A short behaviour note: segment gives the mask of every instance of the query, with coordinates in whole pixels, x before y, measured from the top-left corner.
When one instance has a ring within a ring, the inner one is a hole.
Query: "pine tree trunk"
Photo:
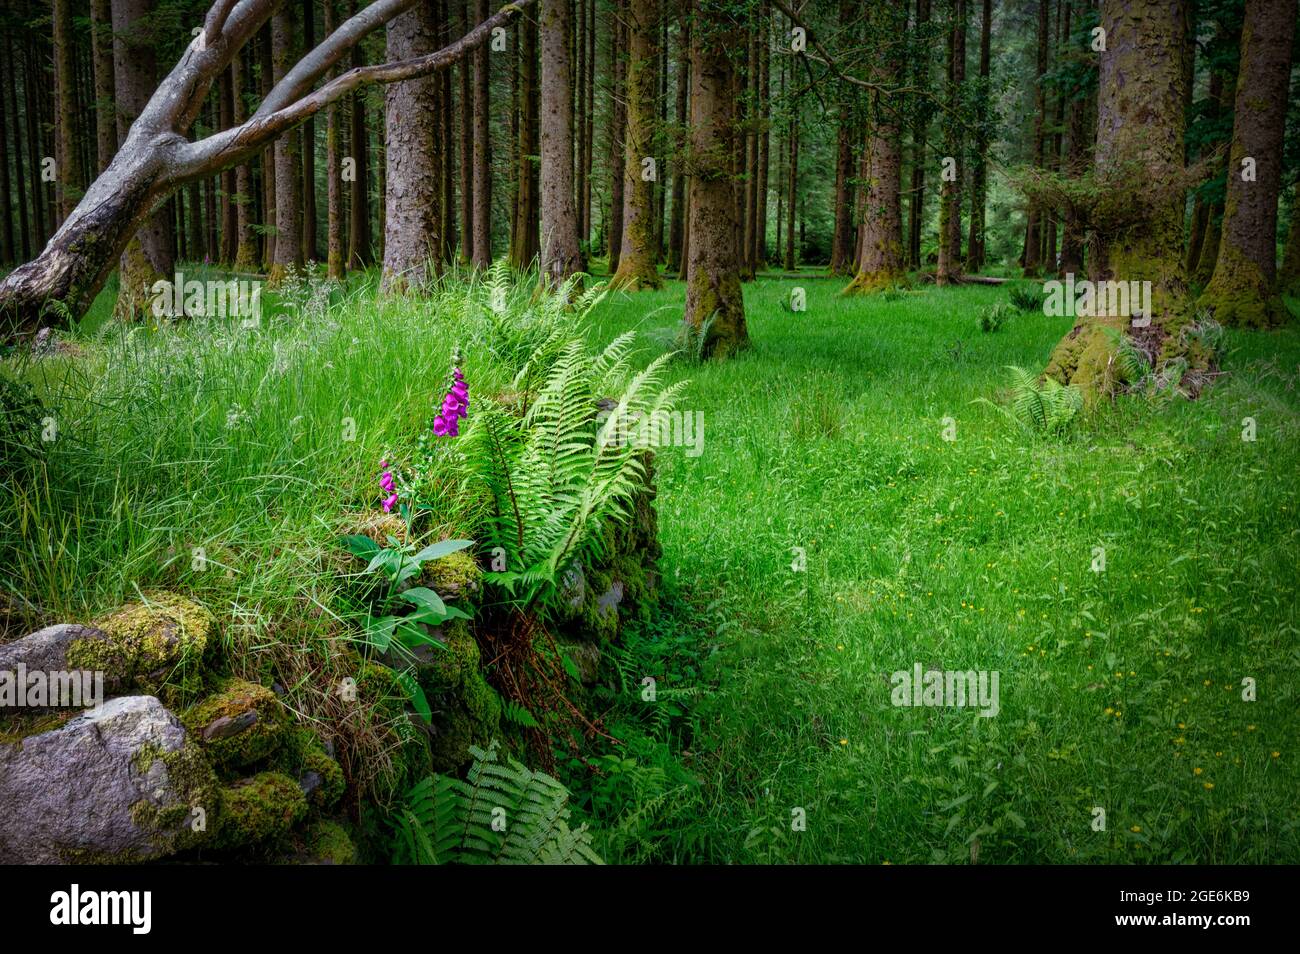
[[[579,225],[575,206],[573,145],[574,135],[573,103],[570,91],[571,63],[569,39],[573,22],[573,0],[541,0],[541,164],[542,268],[543,280],[553,287],[558,287],[571,276],[584,269],[578,238]]]
[[[153,13],[153,0],[114,0],[112,11],[118,138],[120,148],[127,142],[131,125],[147,103],[156,83],[156,62],[150,38],[144,27]],[[120,258],[121,279],[115,313],[124,319],[134,320],[148,313],[154,283],[160,279],[171,280],[174,270],[174,224],[166,206],[161,206],[145,217]],[[145,174],[133,187],[145,194],[151,190],[153,176]],[[59,284],[59,276],[53,276],[55,285]],[[125,200],[131,195],[129,190],[121,199]],[[101,208],[99,215],[109,211]]]
[[[759,73],[758,108],[761,127],[759,135],[757,173],[758,177],[757,194],[756,223],[752,256],[756,273],[766,267],[767,251],[767,237],[771,126],[770,119],[770,64],[771,58],[769,40],[771,21],[769,0],[761,0],[760,5],[758,30],[759,40]]]
[[[256,269],[258,260],[258,241],[254,223],[256,219],[256,190],[252,164],[245,162],[235,166],[236,218],[236,251],[234,259],[236,271],[251,271]],[[231,66],[233,97],[233,122],[240,125],[249,118],[246,97],[248,90],[245,53],[242,51],[234,57]],[[333,0],[326,0],[328,9]]]
[[[614,0],[610,31],[610,50],[612,79],[610,95],[610,128],[608,133],[611,145],[610,160],[610,218],[607,237],[608,247],[608,268],[611,275],[616,274],[619,268],[623,238],[623,217],[625,198],[625,189],[627,134],[627,45],[625,20],[627,0]]]
[[[690,191],[687,290],[684,324],[695,336],[700,356],[724,358],[749,345],[735,236],[735,200],[729,172],[733,154],[734,116],[732,67],[728,55],[741,36],[738,26],[731,20],[721,0],[694,0],[691,77],[691,144],[695,165]]]
[[[1047,68],[1049,11],[1050,0],[1038,0],[1038,31],[1035,82],[1035,112],[1033,138],[1033,164],[1035,168],[1043,168],[1044,152],[1043,142],[1046,111],[1046,93],[1045,76]],[[1037,277],[1041,270],[1042,238],[1042,213],[1037,202],[1031,202],[1029,209],[1025,242],[1024,273],[1025,277]]]
[[[304,262],[318,261],[317,232],[318,214],[316,184],[316,127],[314,119],[309,118],[301,127],[302,178],[302,254]],[[314,0],[302,0],[304,50],[313,50],[316,44]],[[223,176],[223,188],[233,189],[233,170],[228,170]],[[230,222],[228,214],[223,210],[223,228],[227,228]]]
[[[595,120],[596,52],[596,0],[589,0],[587,15],[587,60],[585,126],[583,139],[584,187],[582,191],[582,205],[579,211],[581,218],[581,234],[590,240],[593,223],[592,209],[593,187],[593,167]]]
[[[1276,288],[1276,234],[1292,42],[1297,18],[1294,0],[1246,0],[1234,113],[1234,124],[1220,243],[1214,273],[1199,302],[1223,325],[1265,328],[1281,324],[1288,315]]]
[[[834,220],[829,271],[831,275],[847,275],[855,271],[853,213],[855,189],[850,185],[853,174],[853,153],[852,140],[855,134],[852,118],[852,100],[847,91],[842,89],[838,104],[838,113],[834,196],[832,214]],[[851,0],[841,0],[839,14],[840,27],[845,30],[852,22],[859,7]]]
[[[923,100],[916,104],[916,116],[912,129],[912,170],[910,190],[907,264],[913,268],[921,267],[921,232],[924,222],[925,186],[925,169],[927,161],[927,143],[929,127],[930,104]],[[914,81],[918,87],[929,87],[930,59],[924,55],[916,65]],[[916,21],[918,29],[929,24],[931,9],[930,0],[918,0]]]
[[[0,264],[9,265],[15,261],[15,249],[10,184],[8,144],[9,122],[7,111],[7,99],[0,94]],[[0,47],[0,71],[8,75],[8,53],[7,43]]]
[[[19,240],[14,243],[21,247],[22,259],[30,260],[33,243],[33,237],[29,212],[29,202],[22,144],[24,139],[16,92],[17,82],[2,84],[8,87],[8,95],[10,110],[13,121],[15,179],[16,195],[19,218]],[[5,37],[3,41],[5,45],[5,59],[11,75],[17,76],[19,72],[16,50],[10,43],[9,38]],[[116,147],[116,127],[114,127],[114,150]]]
[[[632,0],[626,15],[628,31],[627,100],[623,227],[623,235],[618,268],[611,281],[611,287],[633,290],[661,287],[661,281],[655,262],[653,223],[654,208],[653,179],[649,178],[646,160],[656,164],[653,148],[656,74],[654,69],[658,38],[658,0]]]
[[[275,220],[276,200],[276,170],[273,143],[260,154],[260,176],[262,200],[261,221],[263,229],[262,250],[262,269],[269,273],[273,268],[276,236]],[[258,81],[260,98],[264,99],[269,95],[272,85],[273,66],[271,28],[269,23],[256,36]]]
[[[91,0],[92,36],[92,50],[95,96],[95,120],[97,151],[97,170],[100,174],[105,170],[116,152],[117,145],[116,124],[113,104],[114,96],[113,48],[110,0]]]
[[[791,272],[796,268],[797,262],[795,243],[795,231],[799,152],[799,127],[793,116],[788,123],[787,131],[788,153],[787,176],[787,214],[784,261],[784,267],[787,272]]]
[[[669,227],[667,268],[670,273],[680,273],[683,264],[682,245],[686,222],[685,215],[685,201],[687,186],[685,163],[679,161],[674,165],[672,202]],[[689,29],[689,5],[682,1],[679,20],[679,45],[676,69],[675,122],[678,130],[685,130],[687,119],[689,80],[690,36]]]
[[[437,76],[428,76],[389,85],[385,90],[386,152],[385,202],[386,206],[382,290],[389,294],[422,288],[437,274],[441,186],[434,152]],[[436,50],[436,26],[432,4],[419,3],[387,23],[387,57],[390,63]]]
[[[1177,3],[1148,4],[1130,0],[1101,0],[1101,26],[1105,31],[1107,51],[1099,60],[1097,138],[1095,160],[1097,175],[1113,193],[1106,205],[1123,210],[1114,220],[1093,221],[1099,238],[1090,256],[1090,276],[1094,281],[1151,282],[1150,325],[1133,327],[1130,318],[1140,304],[1130,301],[1128,314],[1105,314],[1123,308],[1096,301],[1098,314],[1082,316],[1054,351],[1045,372],[1062,383],[1077,385],[1089,402],[1114,389],[1123,375],[1113,359],[1115,347],[1106,331],[1125,333],[1162,368],[1173,357],[1186,357],[1190,376],[1182,380],[1197,390],[1208,360],[1205,355],[1188,351],[1180,333],[1191,319],[1183,255],[1184,193],[1180,183],[1184,160],[1185,7]],[[1135,201],[1129,190],[1141,191],[1141,201]]]
[[[75,76],[74,58],[75,54],[72,26],[72,0],[52,0],[52,16],[56,114],[56,191],[58,198],[58,219],[60,223],[72,212],[82,192],[81,166],[76,135]]]
[[[1290,224],[1281,266],[1278,275],[1278,290],[1282,294],[1300,298],[1300,180],[1292,189]]]
[[[992,94],[989,85],[992,0],[983,0],[980,38],[978,99],[972,175],[971,208],[966,270],[975,274],[984,268],[986,255],[987,153],[989,146],[987,125],[990,112],[989,98]]]
[[[348,267],[354,269],[364,269],[374,261],[370,222],[369,171],[369,144],[364,93],[359,91],[350,98],[350,156],[354,161],[354,178],[350,192]],[[363,65],[364,59],[360,46],[352,48],[352,63],[354,67]],[[350,13],[356,13],[356,0],[350,0]]]
[[[273,264],[268,277],[268,285],[274,287],[303,265],[301,209],[302,196],[299,130],[294,128],[277,139],[274,148],[275,197],[275,224],[276,238]],[[273,83],[279,83],[297,60],[296,11],[293,2],[286,2],[272,16],[272,31]]]
[[[944,172],[941,192],[939,249],[935,283],[941,286],[960,279],[962,233],[961,226],[961,200],[963,173],[963,143],[962,125],[958,116],[965,77],[966,0],[956,0],[953,23],[950,31],[948,44],[949,62],[948,102],[950,113],[946,123],[945,164],[951,160],[950,171]]]
[[[539,254],[538,231],[538,167],[536,158],[538,154],[538,35],[536,19],[529,17],[519,22],[521,59],[520,66],[520,108],[518,158],[516,173],[519,207],[516,233],[512,241],[511,261],[514,267],[522,269],[532,266]]]
[[[226,264],[234,263],[237,255],[237,239],[238,227],[235,197],[238,191],[238,186],[235,168],[223,170],[221,177],[221,193],[220,203],[221,225],[221,261]],[[234,124],[234,106],[233,67],[222,72],[217,92],[220,98],[219,119],[221,129],[230,129]]]
[[[491,221],[491,149],[489,123],[489,47],[484,43],[473,54],[473,124],[473,220],[472,261],[476,267],[485,268],[492,262]],[[488,0],[475,0],[476,7],[475,24],[482,22],[489,16]]]
[[[869,136],[864,146],[866,170],[862,227],[856,262],[856,276],[845,292],[877,292],[906,283],[907,277],[903,254],[901,199],[901,129],[896,108],[888,94],[881,91],[897,84],[902,69],[898,56],[881,53],[874,60],[870,79],[881,88],[870,92]],[[869,7],[868,17],[872,36],[898,36],[906,29],[905,11],[898,6]]]

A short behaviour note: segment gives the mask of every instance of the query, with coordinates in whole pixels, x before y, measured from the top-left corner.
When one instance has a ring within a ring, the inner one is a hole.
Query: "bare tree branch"
[[[490,37],[494,29],[505,26],[536,0],[516,0],[476,26],[460,39],[433,53],[400,61],[354,68],[298,99],[289,101],[275,112],[265,113],[260,109],[245,123],[198,141],[180,144],[174,154],[175,167],[167,172],[168,181],[175,185],[228,168],[255,154],[268,142],[309,118],[331,103],[363,85],[393,83],[426,75],[454,64]],[[408,7],[415,0],[381,0],[370,7]],[[334,59],[318,61],[312,69],[327,70]],[[267,97],[267,101],[283,101],[288,97],[277,94],[278,87]],[[352,36],[343,51],[351,48],[363,34]],[[291,73],[280,84],[288,84],[292,78]],[[346,22],[336,31],[335,36],[347,27]],[[307,81],[298,77],[299,85]]]
[[[414,6],[417,0],[376,0],[338,26],[332,34],[303,56],[263,100],[250,119],[260,120],[290,105],[307,93],[318,79],[345,55],[367,34]]]

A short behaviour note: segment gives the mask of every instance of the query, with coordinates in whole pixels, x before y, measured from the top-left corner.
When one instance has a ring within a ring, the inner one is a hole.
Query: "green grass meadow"
[[[1223,377],[1197,401],[1124,397],[1088,412],[1065,438],[1032,437],[979,399],[1004,400],[1008,364],[1039,370],[1072,321],[1025,312],[994,334],[980,332],[977,310],[1007,297],[1007,287],[924,288],[869,298],[841,298],[842,282],[810,271],[805,277],[761,277],[744,288],[752,349],[722,364],[676,359],[671,375],[691,380],[678,408],[704,415],[703,454],[662,447],[656,459],[664,605],[612,658],[616,680],[596,698],[610,736],[562,771],[607,860],[736,863],[1300,863],[1300,520],[1300,331],[1230,333]],[[375,462],[418,435],[458,337],[458,316],[429,301],[379,303],[358,287],[310,321],[276,324],[255,338],[180,327],[161,332],[82,329],[84,357],[47,359],[22,372],[61,413],[46,483],[18,488],[0,509],[0,545],[9,595],[29,612],[82,619],[153,587],[178,587],[246,622],[248,646],[302,638],[301,621],[332,612],[325,556],[347,514],[373,506]],[[673,280],[662,291],[610,295],[597,307],[590,335],[600,343],[635,328],[641,362],[674,348],[685,286]],[[988,719],[969,708],[893,706],[890,673],[921,668],[999,672],[999,712]],[[472,394],[494,393],[509,384],[493,363],[469,351],[463,360]],[[449,475],[440,525],[454,533],[462,506]],[[806,288],[806,310],[789,310],[794,287]],[[643,700],[643,678],[655,679],[655,701]]]
[[[980,334],[975,311],[1007,294],[1000,288],[927,289],[884,300],[842,299],[839,281],[762,279],[745,288],[753,350],[729,363],[681,368],[693,382],[682,406],[705,415],[704,452],[693,459],[676,447],[659,453],[659,502],[665,573],[698,607],[687,625],[700,661],[700,726],[688,757],[702,784],[699,806],[709,859],[744,862],[1263,862],[1300,859],[1297,753],[1297,424],[1300,336],[1295,332],[1232,335],[1226,375],[1204,400],[1156,406],[1134,397],[1090,416],[1066,442],[1028,439],[976,398],[997,396],[1008,364],[1039,368],[1071,321],[1027,313],[995,334]],[[948,670],[999,670],[1001,711],[990,719],[968,710],[893,707],[888,674],[917,664]],[[681,285],[614,299],[599,314],[604,335],[637,326],[650,344],[669,339],[680,313]],[[807,311],[791,312],[785,304],[793,285],[806,287]],[[1241,701],[1246,676],[1257,682],[1257,702]],[[1244,417],[1256,419],[1256,441],[1241,440]],[[1105,548],[1105,572],[1093,572],[1094,546]],[[944,418],[955,419],[955,441],[943,440]],[[1094,831],[1094,808],[1105,810],[1105,831]]]

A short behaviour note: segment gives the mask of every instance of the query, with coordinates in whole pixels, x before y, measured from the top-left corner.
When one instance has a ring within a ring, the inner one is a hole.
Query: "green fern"
[[[572,562],[598,556],[604,523],[628,519],[634,499],[646,483],[645,461],[634,432],[630,441],[611,440],[598,419],[597,400],[608,394],[616,394],[608,419],[619,422],[659,420],[670,412],[685,383],[664,385],[668,355],[663,355],[626,381],[632,336],[623,334],[597,355],[590,354],[581,338],[569,340],[558,352],[521,419],[493,407],[485,409],[473,420],[466,435],[470,448],[468,456],[488,491],[491,509],[486,522],[486,546],[506,551],[506,571],[487,575],[488,582],[500,585],[523,603],[545,605],[559,593],[558,577]]]
[[[1040,384],[1037,374],[1016,366],[1007,366],[1011,374],[1009,407],[1003,407],[981,397],[975,401],[994,408],[1023,429],[1035,434],[1058,435],[1069,429],[1076,420],[1083,406],[1082,394],[1076,386],[1064,386],[1051,377],[1044,377]]]
[[[503,765],[499,760],[495,741],[485,750],[471,745],[470,752],[474,760],[466,780],[436,775],[423,779],[408,792],[406,804],[395,820],[394,862],[401,864],[604,864],[591,846],[591,837],[585,824],[571,829],[567,788],[550,776],[530,770],[511,758]]]
[[[1114,363],[1120,372],[1122,380],[1132,385],[1140,385],[1152,372],[1151,364],[1146,355],[1137,348],[1130,337],[1121,330],[1107,326],[1102,326],[1102,330],[1114,350]]]
[[[502,699],[502,715],[507,721],[524,728],[536,728],[541,725],[532,712],[522,705],[510,699]]]

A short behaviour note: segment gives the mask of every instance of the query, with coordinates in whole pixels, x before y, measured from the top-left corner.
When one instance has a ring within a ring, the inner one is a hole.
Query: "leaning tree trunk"
[[[386,151],[387,172],[385,186],[386,208],[382,290],[389,293],[421,288],[437,274],[438,263],[441,183],[434,152],[436,89],[442,84],[438,76],[427,76],[390,85],[385,91]],[[431,4],[420,2],[387,24],[387,51],[390,62],[432,52],[436,47],[436,25]]]
[[[1276,288],[1276,246],[1277,220],[1292,43],[1296,18],[1296,0],[1246,0],[1226,195],[1218,255],[1212,279],[1198,303],[1211,311],[1220,324],[1263,328],[1281,324],[1288,315]]]
[[[689,204],[687,290],[684,324],[696,338],[699,353],[705,357],[726,357],[748,346],[735,226],[736,207],[730,173],[733,152],[734,114],[732,65],[727,54],[739,41],[740,32],[728,16],[722,0],[695,0],[692,36],[691,89],[691,171]]]
[[[1148,3],[1137,0],[1102,0],[1101,27],[1105,30],[1106,50],[1100,54],[1095,164],[1104,195],[1093,211],[1092,225],[1100,242],[1090,257],[1090,278],[1094,281],[1151,282],[1149,325],[1134,327],[1131,321],[1138,309],[1131,300],[1128,310],[1096,302],[1095,314],[1083,316],[1054,350],[1045,373],[1061,382],[1078,386],[1088,402],[1123,383],[1122,371],[1114,361],[1114,333],[1126,334],[1161,369],[1174,357],[1186,357],[1189,373],[1207,370],[1206,356],[1188,350],[1182,332],[1190,319],[1182,239],[1186,183],[1184,169],[1185,6],[1179,2]]]
[[[365,84],[400,82],[448,68],[490,37],[492,29],[509,23],[535,0],[514,0],[464,37],[434,53],[396,63],[359,66],[315,89],[316,83],[369,33],[409,8],[415,0],[375,0],[304,57],[269,92],[248,122],[190,143],[186,133],[202,111],[213,82],[274,11],[277,0],[215,0],[204,22],[205,43],[192,43],[151,98],[146,91],[154,85],[134,81],[153,70],[143,51],[125,46],[139,35],[128,29],[146,5],[138,0],[121,0],[115,14],[114,40],[122,47],[116,60],[119,90],[123,143],[108,169],[92,185],[37,258],[14,270],[0,282],[0,338],[31,337],[43,324],[78,318],[94,299],[121,254],[125,256],[124,298],[149,294],[152,284],[135,285],[129,270],[137,265],[127,244],[138,234],[154,238],[141,227],[157,207],[167,227],[173,226],[165,199],[192,181],[209,181],[222,170],[249,160],[270,143],[342,97],[360,90]],[[146,242],[138,242],[133,253],[143,259]],[[152,274],[159,273],[157,262],[146,260]],[[143,104],[137,96],[143,86]]]
[[[556,287],[583,268],[578,236],[578,222],[574,195],[573,104],[569,90],[571,60],[568,37],[573,25],[572,0],[542,0],[540,26],[542,53],[541,86],[541,185],[542,275],[544,281]]]
[[[870,130],[864,149],[867,170],[865,202],[856,274],[845,293],[865,293],[882,291],[908,282],[903,253],[901,195],[901,131],[897,111],[884,91],[897,83],[901,70],[900,57],[881,53],[873,60],[872,81],[880,87],[870,92]],[[906,29],[904,8],[883,5],[869,8],[872,36],[900,36]]]
[[[659,288],[662,283],[657,269],[654,242],[654,180],[646,175],[645,160],[654,162],[653,149],[656,73],[654,67],[657,52],[658,0],[633,0],[628,9],[627,119],[624,170],[624,201],[622,246],[617,270],[610,281],[612,287],[630,290]]]

